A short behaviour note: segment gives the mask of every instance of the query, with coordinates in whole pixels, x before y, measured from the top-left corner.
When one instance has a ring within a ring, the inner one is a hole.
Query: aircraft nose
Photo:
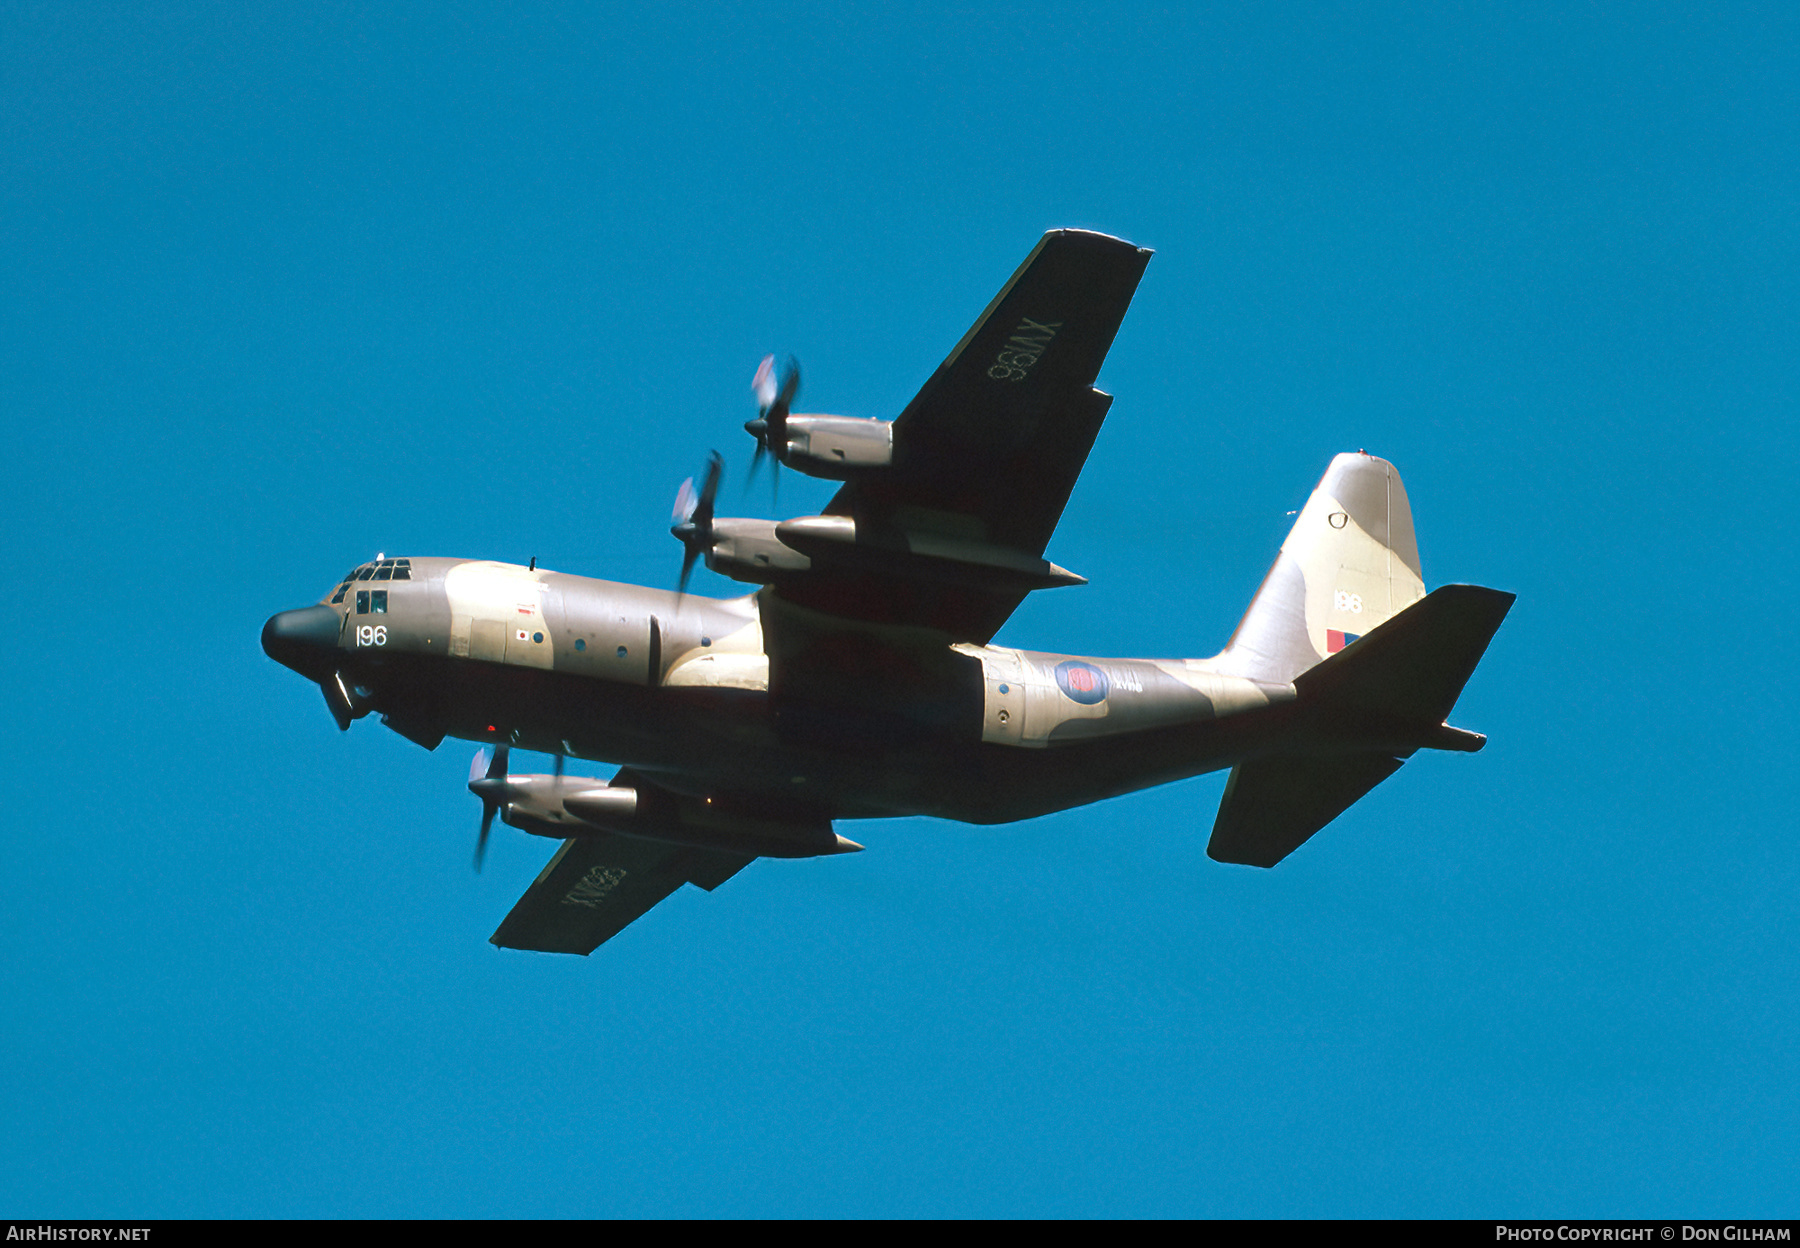
[[[341,620],[336,610],[323,604],[310,607],[277,613],[266,622],[261,635],[263,650],[273,659],[310,678],[317,679],[321,670],[328,670],[335,660]]]

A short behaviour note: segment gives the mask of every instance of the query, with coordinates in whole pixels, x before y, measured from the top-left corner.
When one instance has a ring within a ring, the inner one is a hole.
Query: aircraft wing
[[[994,568],[1044,569],[1041,558],[1110,405],[1093,385],[1152,253],[1124,241],[1088,231],[1060,230],[1047,233],[893,425],[893,466],[851,481],[832,499],[825,514],[853,517],[860,546],[915,554],[940,552],[945,575],[890,575],[874,560],[841,571],[820,569],[780,593],[796,605],[870,623],[921,627],[949,633],[954,639],[986,643],[1033,585]]]
[[[748,857],[631,837],[600,833],[567,839],[489,940],[498,947],[587,955],[687,882],[711,891],[754,859]]]

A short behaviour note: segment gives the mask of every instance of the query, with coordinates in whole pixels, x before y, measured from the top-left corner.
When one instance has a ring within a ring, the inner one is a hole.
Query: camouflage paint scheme
[[[823,515],[778,522],[719,518],[706,532],[708,566],[761,587],[743,598],[712,599],[489,561],[418,557],[365,563],[312,607],[276,615],[263,630],[269,654],[319,683],[341,727],[369,714],[429,749],[448,736],[501,747],[472,771],[470,788],[510,824],[565,843],[492,939],[511,947],[587,953],[685,881],[713,888],[756,856],[813,856],[861,848],[838,834],[832,820],[921,814],[981,824],[1020,820],[1226,767],[1234,769],[1208,851],[1221,860],[1271,867],[1420,748],[1478,750],[1483,740],[1443,722],[1513,598],[1498,591],[1452,585],[1427,596],[1407,495],[1391,463],[1359,452],[1333,458],[1228,646],[1212,658],[1134,659],[1039,653],[992,645],[992,634],[1028,591],[1082,581],[1041,556],[1111,399],[1091,386],[1150,254],[1107,236],[1059,230],[1046,236],[898,421],[856,423],[866,462],[827,436],[844,418],[791,416],[777,462],[847,483]],[[614,779],[507,775],[504,746],[622,765]]]

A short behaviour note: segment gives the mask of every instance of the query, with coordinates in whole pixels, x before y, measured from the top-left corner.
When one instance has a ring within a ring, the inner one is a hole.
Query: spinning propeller
[[[523,794],[508,779],[509,746],[503,744],[496,747],[491,757],[485,749],[479,750],[473,758],[467,787],[483,802],[483,812],[473,866],[478,873],[481,869],[493,820],[500,808]],[[560,790],[566,758],[560,752],[555,755],[555,778]]]
[[[692,477],[684,481],[678,492],[673,517],[677,522],[669,530],[685,547],[678,592],[684,593],[695,561],[701,554],[711,550],[717,540],[714,530],[714,501],[723,470],[723,460],[717,451],[710,454],[702,485],[696,494]]]
[[[751,384],[759,405],[759,416],[743,426],[758,441],[748,480],[753,480],[766,453],[773,457],[772,486],[778,493],[780,466],[788,444],[787,421],[800,381],[799,365],[791,355],[783,365],[778,387],[775,375],[773,354],[763,359]]]
[[[499,745],[491,757],[485,749],[478,751],[472,760],[468,788],[483,802],[483,811],[474,859],[474,868],[478,873],[481,869],[493,820],[500,807],[508,801],[511,795],[507,774],[509,746]]]

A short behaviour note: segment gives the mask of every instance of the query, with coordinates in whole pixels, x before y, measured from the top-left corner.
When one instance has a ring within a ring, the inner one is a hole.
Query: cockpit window
[[[369,599],[369,591],[361,590],[356,593],[356,614],[366,614],[368,611]]]
[[[335,604],[344,601],[349,586],[355,582],[372,580],[381,581],[409,581],[411,577],[411,561],[407,559],[382,559],[356,567],[346,574],[331,602]],[[358,613],[366,613],[371,607],[359,599]],[[374,610],[386,611],[385,605]]]
[[[370,609],[371,613],[386,613],[388,608],[388,592],[384,590],[377,590],[370,593],[371,600]]]

